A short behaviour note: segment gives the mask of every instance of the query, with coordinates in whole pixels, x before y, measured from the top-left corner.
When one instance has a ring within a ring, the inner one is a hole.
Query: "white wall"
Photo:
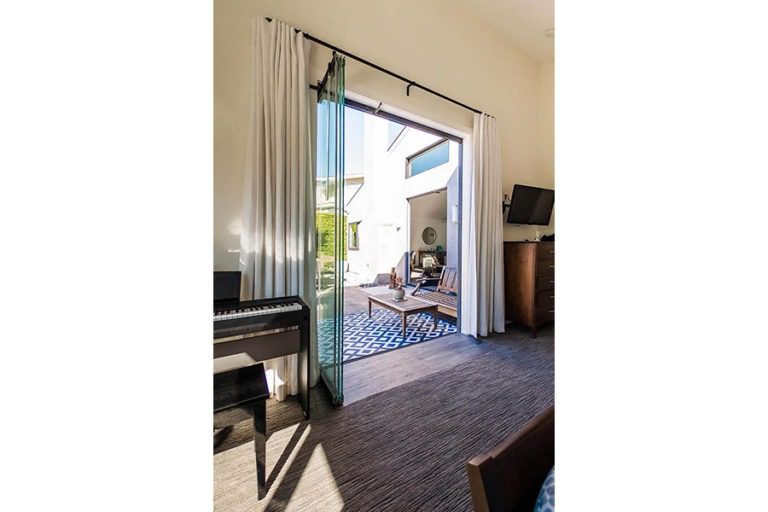
[[[547,188],[555,188],[554,175],[554,62],[540,64],[539,69],[539,149],[537,166],[542,169],[546,169],[550,171],[541,176],[539,181],[528,183],[521,181],[517,182]],[[507,240],[515,240],[528,238],[533,239],[534,233],[538,230],[542,234],[550,234],[555,232],[555,211],[553,210],[551,221],[548,227],[538,226],[512,227],[507,231],[512,233],[512,237]],[[504,191],[511,194],[511,188]]]
[[[445,251],[447,245],[447,190],[410,199],[410,250],[434,250],[436,245],[441,245]],[[436,232],[436,242],[430,246],[425,243],[422,238],[422,231],[428,227],[432,227]],[[431,170],[423,174],[431,173]]]
[[[459,157],[459,145],[453,141],[449,141],[449,161],[423,172],[409,178],[405,182],[405,197],[409,198],[419,196],[440,189],[444,189],[447,185],[451,177],[458,169]],[[422,140],[427,141],[429,136],[434,142],[440,138],[419,131],[411,128],[406,128],[408,135],[415,134],[407,141],[411,143],[409,148],[401,152],[405,157],[409,156],[432,143],[429,143],[419,146],[418,142]]]
[[[440,245],[445,250],[447,246],[446,221],[441,219],[411,216],[410,250],[434,250],[436,245]],[[426,227],[431,227],[435,229],[437,235],[435,243],[431,246],[427,245],[422,238],[422,232]]]
[[[451,177],[448,183],[446,198],[446,242],[445,246],[446,254],[446,258],[445,265],[451,267],[458,268],[458,256],[460,252],[458,244],[459,240],[459,223],[454,219],[453,210],[455,208],[458,216],[459,206],[459,191],[458,172],[455,172]]]
[[[506,39],[483,22],[445,5],[438,0],[387,0],[214,0],[214,261],[216,269],[237,268],[237,255],[227,251],[238,248],[249,102],[251,19],[265,16],[275,17],[432,88],[492,114],[500,121],[504,191],[510,192],[515,182],[552,187],[554,176],[551,153],[552,128],[549,120],[551,102],[545,97],[552,92],[550,67],[540,65],[519,51]],[[402,82],[348,59],[347,66],[347,89],[471,135],[473,113],[414,88],[408,98]],[[329,52],[314,45],[312,56],[313,77],[320,79],[329,59]],[[505,225],[505,239],[519,239],[528,237],[527,230]]]
[[[539,154],[540,160],[539,164],[541,168],[550,170],[550,178],[554,177],[554,106],[555,95],[554,84],[554,62],[542,63],[539,68],[539,108],[540,112],[539,116],[540,124],[539,133],[540,149]],[[549,183],[550,186],[554,186],[553,178]],[[548,182],[541,182],[545,184]]]
[[[434,208],[420,212],[418,204],[429,199],[418,198],[412,199],[409,224],[409,205],[406,198],[446,187],[451,171],[458,166],[458,146],[450,141],[449,162],[406,179],[406,158],[438,141],[439,137],[407,127],[390,147],[388,141],[388,120],[365,114],[363,122],[364,135],[362,139],[364,147],[363,187],[352,197],[356,186],[347,186],[346,207],[349,222],[363,221],[359,224],[359,250],[347,252],[347,284],[356,284],[360,282],[371,282],[380,274],[388,274],[392,267],[397,267],[405,252],[425,245],[420,240],[421,231],[428,226],[433,226],[438,232],[438,244],[446,247],[445,220],[431,218]],[[445,216],[445,194],[443,194],[441,215]],[[414,234],[414,215],[418,218],[415,222],[419,232]]]

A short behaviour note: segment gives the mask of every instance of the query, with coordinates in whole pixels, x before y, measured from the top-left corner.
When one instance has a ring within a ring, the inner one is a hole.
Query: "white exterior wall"
[[[400,263],[405,253],[411,249],[411,236],[409,224],[409,207],[407,198],[445,187],[453,172],[458,167],[458,144],[450,143],[449,162],[406,180],[406,161],[407,157],[438,141],[439,137],[407,127],[388,151],[388,120],[366,114],[365,119],[363,187],[354,195],[359,185],[349,184],[345,188],[345,200],[349,224],[359,221],[359,250],[347,250],[346,285],[373,282],[378,274],[387,274]],[[445,245],[445,229],[443,220],[442,234],[441,245]],[[349,182],[358,181],[351,176]]]

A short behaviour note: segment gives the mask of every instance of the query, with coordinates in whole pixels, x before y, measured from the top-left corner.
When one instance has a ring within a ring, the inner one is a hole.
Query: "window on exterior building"
[[[407,177],[411,177],[419,174],[446,163],[449,161],[449,140],[443,140],[412,156],[407,158]]]
[[[348,224],[348,238],[347,236],[349,250],[359,250],[359,226],[360,222],[356,222]]]
[[[392,121],[388,121],[388,133],[387,150],[391,149],[394,143],[405,128],[405,126],[401,124]]]

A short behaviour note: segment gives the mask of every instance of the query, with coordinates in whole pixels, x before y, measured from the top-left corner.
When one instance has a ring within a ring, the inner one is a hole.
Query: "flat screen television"
[[[513,190],[511,201],[507,218],[507,222],[513,224],[540,225],[549,225],[554,202],[554,190],[516,184]]]

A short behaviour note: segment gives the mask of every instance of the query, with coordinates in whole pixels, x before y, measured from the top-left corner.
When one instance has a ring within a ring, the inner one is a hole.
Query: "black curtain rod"
[[[406,91],[407,96],[410,96],[410,87],[416,87],[469,110],[479,114],[484,114],[490,117],[495,117],[451,98],[400,75],[333,45],[317,38],[294,27],[295,33],[302,32],[305,38],[316,43],[326,47],[336,52],[358,61],[377,70],[396,78],[408,84]],[[264,18],[269,22],[273,22],[271,17]]]

